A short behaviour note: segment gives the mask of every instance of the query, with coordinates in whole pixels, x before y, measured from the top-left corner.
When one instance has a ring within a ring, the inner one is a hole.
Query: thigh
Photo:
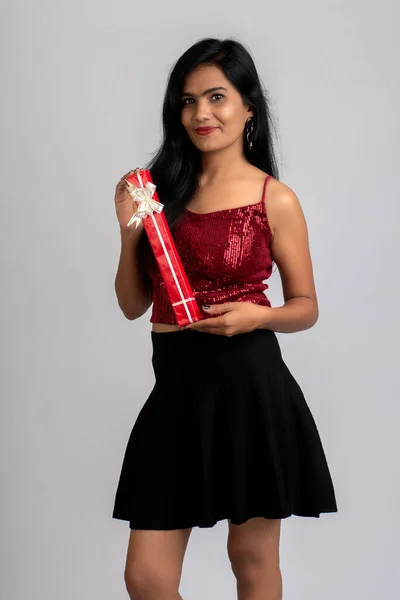
[[[281,524],[281,519],[268,519],[261,517],[249,518],[244,524],[234,526],[228,518],[229,531],[227,543],[228,554],[233,566],[241,566],[262,565],[279,566],[279,551]]]
[[[192,528],[173,530],[130,530],[125,569],[125,580],[128,586],[140,588],[155,587],[159,585],[178,589],[182,571],[183,560]]]

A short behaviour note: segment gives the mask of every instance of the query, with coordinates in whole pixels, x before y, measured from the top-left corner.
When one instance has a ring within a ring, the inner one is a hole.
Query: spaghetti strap
[[[265,177],[263,192],[262,196],[262,200],[260,202],[262,206],[262,210],[268,223],[268,227],[270,228],[268,214],[267,216],[266,202],[265,204],[266,187],[268,180],[273,178],[273,176],[271,175],[267,175],[266,179]]]
[[[267,182],[272,176],[273,175],[267,175],[264,182],[262,198],[261,201],[264,201],[265,197],[266,186]]]

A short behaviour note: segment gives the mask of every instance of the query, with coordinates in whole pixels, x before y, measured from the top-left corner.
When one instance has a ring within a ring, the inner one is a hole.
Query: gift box
[[[160,202],[156,190],[156,185],[152,182],[150,170],[138,169],[126,178],[130,194],[136,203],[137,210],[127,225],[137,226],[142,221],[156,260],[179,326],[183,326],[201,320],[203,316],[193,294],[191,287],[179,256],[163,211],[163,206]]]

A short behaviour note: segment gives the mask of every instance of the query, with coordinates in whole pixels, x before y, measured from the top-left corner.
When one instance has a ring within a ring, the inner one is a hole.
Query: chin
[[[204,152],[216,150],[220,149],[222,147],[218,144],[196,144],[196,146],[199,150],[203,150]]]

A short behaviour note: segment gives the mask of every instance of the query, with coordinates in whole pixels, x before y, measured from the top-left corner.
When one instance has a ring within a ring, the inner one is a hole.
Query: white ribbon
[[[137,228],[142,219],[155,212],[160,213],[163,209],[164,205],[152,198],[152,197],[157,186],[151,182],[147,182],[146,185],[138,188],[127,180],[129,194],[134,198],[138,204],[136,213],[132,217],[126,226],[130,226],[133,222]]]

